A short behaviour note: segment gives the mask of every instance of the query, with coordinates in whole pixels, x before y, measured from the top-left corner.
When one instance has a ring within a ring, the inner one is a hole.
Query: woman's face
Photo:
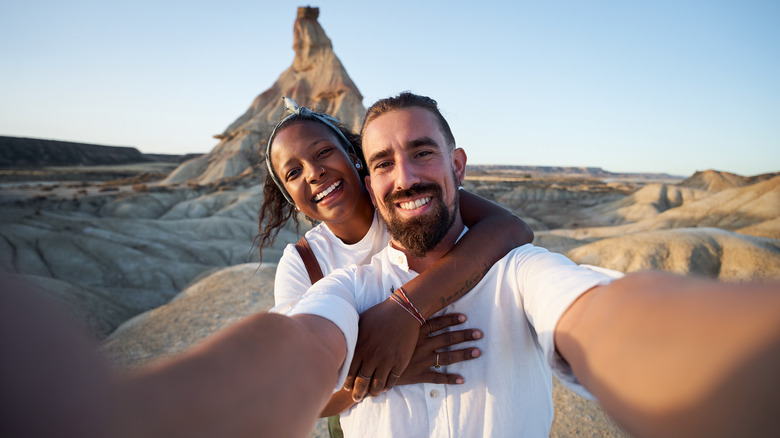
[[[349,220],[359,202],[371,202],[355,167],[356,157],[348,155],[340,144],[336,133],[324,125],[310,121],[300,121],[289,125],[276,134],[271,150],[271,159],[274,170],[299,209],[310,218],[328,223]]]

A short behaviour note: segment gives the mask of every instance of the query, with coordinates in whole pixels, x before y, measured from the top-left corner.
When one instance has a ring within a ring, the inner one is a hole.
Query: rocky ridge
[[[507,179],[514,178],[540,178],[544,177],[557,178],[591,178],[606,179],[615,178],[643,180],[656,180],[675,181],[682,180],[682,177],[661,173],[620,173],[607,171],[598,167],[549,166],[511,165],[467,165],[467,173],[472,176]]]
[[[0,136],[0,167],[74,166],[112,165],[161,161],[162,156],[153,158],[141,153],[138,149],[130,147],[121,147],[32,138],[27,138]]]

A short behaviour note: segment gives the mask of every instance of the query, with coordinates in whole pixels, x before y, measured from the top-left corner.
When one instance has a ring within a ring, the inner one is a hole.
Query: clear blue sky
[[[599,166],[611,171],[650,171],[684,175],[711,168],[749,175],[780,170],[780,4],[777,0],[539,1],[474,2],[401,0],[396,2],[324,1],[309,3],[320,8],[320,22],[333,42],[335,52],[363,94],[366,107],[378,99],[407,89],[437,98],[471,164]],[[247,109],[254,97],[267,89],[292,62],[292,27],[299,2],[227,1],[4,0],[0,5],[0,134],[136,147],[144,152],[168,153],[209,152],[218,142],[210,136],[221,132]]]

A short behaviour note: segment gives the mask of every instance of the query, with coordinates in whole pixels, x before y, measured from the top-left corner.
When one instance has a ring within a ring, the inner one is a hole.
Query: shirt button
[[[433,390],[430,392],[430,396],[433,398],[438,398],[439,396],[439,391],[437,390]]]

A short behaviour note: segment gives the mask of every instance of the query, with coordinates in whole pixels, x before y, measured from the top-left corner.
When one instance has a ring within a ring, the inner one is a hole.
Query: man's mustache
[[[437,184],[433,183],[426,183],[413,186],[408,189],[393,192],[389,193],[383,198],[386,205],[394,204],[395,202],[404,200],[421,194],[430,193],[434,195],[441,195],[442,191],[441,187]]]

